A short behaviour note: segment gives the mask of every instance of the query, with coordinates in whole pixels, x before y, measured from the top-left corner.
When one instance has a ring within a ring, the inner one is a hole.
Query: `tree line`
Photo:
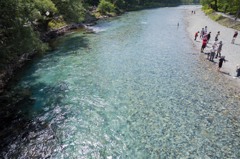
[[[201,0],[201,4],[204,6],[206,6],[214,10],[214,11],[218,11],[230,14],[235,15],[236,18],[238,18],[240,14],[240,0]]]
[[[96,16],[104,14],[117,14],[125,11],[143,7],[164,6],[172,6],[180,4],[183,2],[188,3],[199,2],[196,0],[0,0],[0,49],[0,69],[4,67],[6,63],[12,62],[24,53],[36,51],[39,52],[46,50],[47,45],[43,43],[40,37],[41,34],[51,29],[55,29],[70,23],[75,23],[84,22],[88,16],[92,16]],[[94,8],[96,9],[95,15],[92,15],[90,11]]]

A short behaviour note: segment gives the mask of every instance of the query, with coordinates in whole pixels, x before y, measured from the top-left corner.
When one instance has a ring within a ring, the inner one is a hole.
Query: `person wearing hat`
[[[221,52],[223,43],[222,45],[222,41],[220,41],[217,49],[217,53],[215,57],[216,59],[218,56],[221,57]]]

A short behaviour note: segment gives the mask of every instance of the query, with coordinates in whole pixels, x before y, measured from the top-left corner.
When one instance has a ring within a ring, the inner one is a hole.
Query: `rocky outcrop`
[[[49,31],[45,33],[41,36],[42,41],[47,42],[51,41],[50,40],[63,35],[67,32],[68,32],[72,30],[82,28],[86,28],[84,24],[80,23],[75,23],[73,24],[64,26],[58,29]]]

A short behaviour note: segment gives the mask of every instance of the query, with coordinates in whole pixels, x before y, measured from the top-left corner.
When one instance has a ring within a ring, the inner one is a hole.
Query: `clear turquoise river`
[[[127,13],[119,17],[108,20],[102,21],[92,28],[97,33],[93,34],[86,34],[82,32],[75,32],[57,40],[56,49],[37,60],[24,72],[20,80],[13,89],[27,89],[31,91],[34,103],[22,107],[19,111],[32,126],[26,127],[25,131],[9,141],[6,151],[0,153],[3,158],[43,158],[66,159],[86,159],[90,158],[97,159],[150,159],[240,159],[240,100],[234,92],[234,86],[221,74],[217,72],[215,67],[209,67],[208,62],[204,61],[199,52],[193,48],[192,42],[187,33],[184,21],[185,12],[183,7],[176,8],[163,8],[139,11]],[[180,26],[176,27],[179,21]]]

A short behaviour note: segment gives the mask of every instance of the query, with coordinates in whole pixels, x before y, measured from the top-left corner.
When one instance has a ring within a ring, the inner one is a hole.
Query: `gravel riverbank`
[[[200,32],[203,27],[207,26],[208,28],[208,33],[210,30],[211,34],[211,38],[210,41],[208,45],[204,51],[205,53],[209,52],[212,47],[212,45],[214,42],[215,37],[218,31],[220,31],[220,34],[218,42],[221,41],[223,42],[222,52],[222,56],[225,56],[225,59],[229,61],[224,63],[220,73],[229,78],[235,82],[240,86],[240,78],[236,78],[236,67],[240,62],[240,37],[239,35],[235,41],[235,44],[231,44],[231,41],[235,30],[221,25],[211,19],[203,13],[200,6],[194,6],[192,7],[187,7],[186,12],[186,17],[185,19],[187,23],[187,31],[191,38],[194,46],[201,55],[200,50],[202,43],[202,41],[199,35],[196,41],[194,41],[194,36],[197,31],[199,31]],[[216,72],[218,65],[219,59],[214,59],[213,67],[216,67]],[[191,12],[193,9],[196,13],[197,14],[192,14]],[[207,55],[202,54],[202,55],[207,57]]]

